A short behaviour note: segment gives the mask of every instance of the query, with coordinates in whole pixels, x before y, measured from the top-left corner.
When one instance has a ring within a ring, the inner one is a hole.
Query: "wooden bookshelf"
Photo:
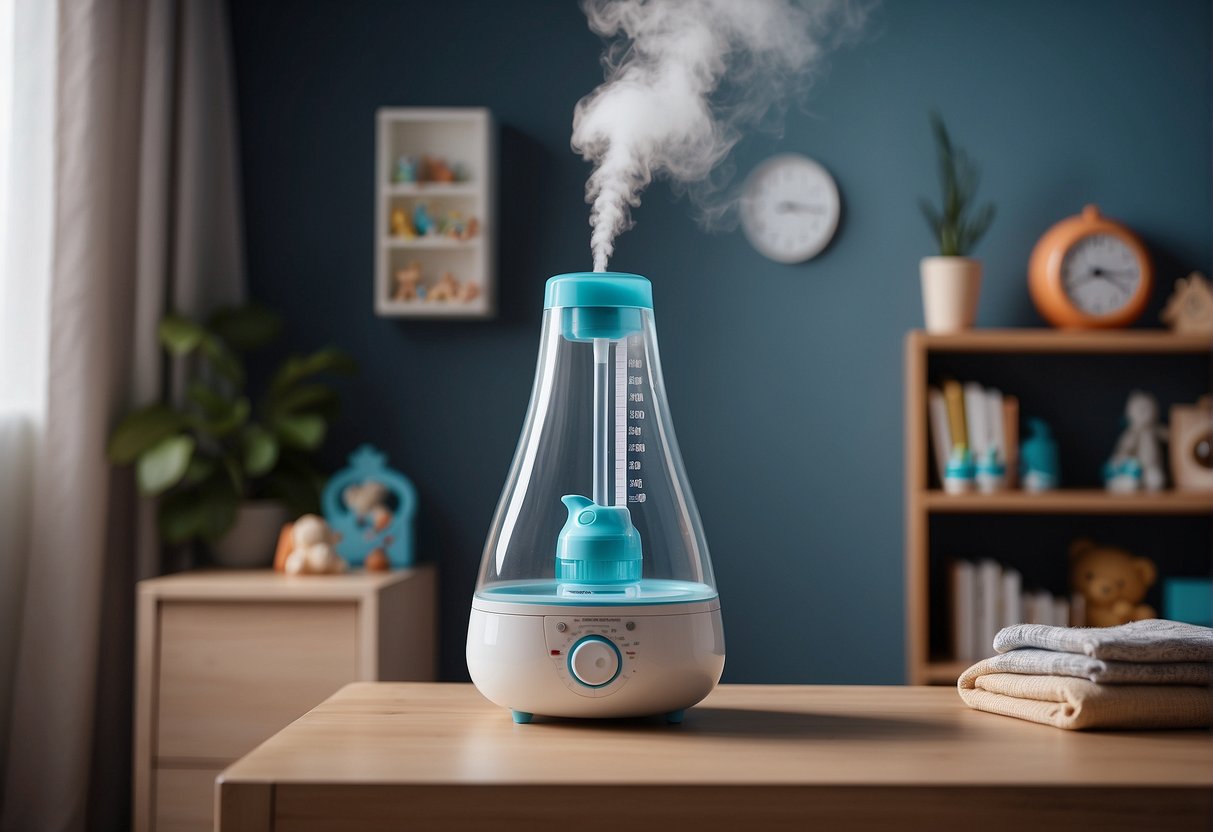
[[[910,684],[953,684],[966,665],[931,653],[930,611],[931,561],[930,521],[933,516],[966,514],[1016,516],[1064,515],[1198,517],[1213,515],[1213,493],[1170,490],[1154,494],[1111,494],[1099,489],[1065,489],[1039,494],[1014,490],[991,495],[951,495],[931,486],[927,403],[928,365],[933,354],[1003,355],[1207,356],[1213,359],[1213,340],[1203,336],[1180,336],[1164,330],[1066,331],[1043,329],[990,329],[943,335],[915,331],[908,334],[905,349],[906,541],[906,607],[907,677]]]

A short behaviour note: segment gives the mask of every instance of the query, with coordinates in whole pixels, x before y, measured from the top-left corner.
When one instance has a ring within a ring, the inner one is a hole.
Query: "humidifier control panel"
[[[558,675],[569,689],[582,696],[593,697],[606,696],[616,691],[636,672],[637,656],[641,641],[641,628],[636,620],[621,617],[581,616],[544,616],[544,630],[548,654]]]

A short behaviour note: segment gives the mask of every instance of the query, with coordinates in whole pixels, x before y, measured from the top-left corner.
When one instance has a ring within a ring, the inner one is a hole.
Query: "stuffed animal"
[[[301,517],[294,523],[291,533],[293,548],[284,561],[284,571],[288,574],[332,574],[344,572],[347,566],[346,562],[336,552],[335,545],[340,538],[320,516],[308,514]]]
[[[1154,563],[1147,558],[1134,556],[1125,550],[1099,545],[1088,539],[1079,539],[1070,546],[1071,586],[1074,591],[1081,594],[1085,601],[1085,622],[1087,626],[1105,627],[1156,617],[1156,612],[1151,606],[1141,603],[1147,591],[1155,583],[1157,572]]]
[[[1138,490],[1143,487],[1148,492],[1160,491],[1165,484],[1160,442],[1167,439],[1168,433],[1166,427],[1158,425],[1159,405],[1151,394],[1135,390],[1130,393],[1125,408],[1125,418],[1126,426],[1119,439],[1113,454],[1105,465],[1104,476],[1108,490],[1121,492]]]
[[[405,302],[419,299],[421,294],[420,285],[422,278],[422,270],[420,264],[414,261],[410,263],[405,267],[398,270],[395,275],[396,285],[392,300]]]

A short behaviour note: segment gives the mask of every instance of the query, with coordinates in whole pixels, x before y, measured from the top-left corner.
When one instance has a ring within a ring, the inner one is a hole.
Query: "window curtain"
[[[0,582],[12,578],[0,608],[0,772],[3,777],[0,830],[118,829],[129,826],[134,583],[162,569],[150,506],[136,496],[129,471],[113,471],[104,455],[108,431],[128,409],[170,395],[171,367],[164,366],[156,338],[156,322],[169,309],[195,315],[243,298],[242,247],[232,84],[225,3],[176,0],[2,0],[15,50],[9,92],[0,96],[8,126],[0,194],[11,209],[0,213],[5,243],[0,280],[0,319],[33,321],[19,348],[31,360],[32,392],[19,416],[0,423]],[[36,252],[36,231],[45,235],[45,260],[14,267],[12,257]],[[47,205],[41,216],[27,211],[31,192]],[[47,128],[44,143],[32,141],[41,117]],[[32,163],[39,147],[49,156],[43,170]],[[29,92],[39,80],[47,88],[41,98]],[[43,38],[22,38],[37,29]],[[19,182],[12,172],[30,172]]]

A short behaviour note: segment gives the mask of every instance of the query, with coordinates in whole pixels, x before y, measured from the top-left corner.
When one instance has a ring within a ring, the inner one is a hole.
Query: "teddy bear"
[[[396,285],[392,300],[405,302],[418,299],[420,295],[419,286],[422,279],[422,270],[420,264],[414,261],[410,263],[405,267],[398,270],[395,275]]]
[[[1085,599],[1085,622],[1087,626],[1105,627],[1156,617],[1156,612],[1151,606],[1141,603],[1147,591],[1155,582],[1157,575],[1156,565],[1147,558],[1134,556],[1125,550],[1097,544],[1089,539],[1079,539],[1070,546],[1071,587]]]
[[[334,574],[344,572],[347,567],[346,561],[337,554],[335,547],[340,538],[320,516],[309,514],[296,519],[290,532],[290,543],[291,549],[283,561],[283,570],[288,574]]]

